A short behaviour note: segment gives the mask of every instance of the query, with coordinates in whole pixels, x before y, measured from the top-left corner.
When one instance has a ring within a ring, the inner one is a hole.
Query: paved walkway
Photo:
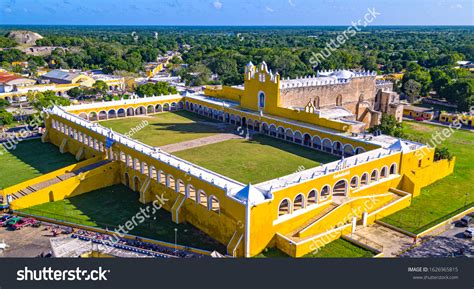
[[[160,148],[166,152],[171,153],[198,147],[205,146],[210,144],[217,143],[233,139],[240,139],[244,137],[231,133],[222,133],[214,135],[210,136],[183,142],[162,146]]]
[[[371,242],[374,242],[383,246],[384,257],[395,257],[403,251],[407,249],[413,245],[413,238],[399,232],[375,223],[373,225],[366,227],[357,227],[353,237],[351,238],[358,239],[355,237],[359,237],[362,239],[367,239]]]

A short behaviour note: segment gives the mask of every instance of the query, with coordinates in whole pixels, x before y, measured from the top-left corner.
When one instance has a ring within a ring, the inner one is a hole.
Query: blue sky
[[[369,8],[374,8],[378,15],[371,25],[474,25],[474,13],[473,0],[0,0],[0,24],[78,24],[95,25],[99,24],[112,25],[349,25],[353,21],[363,18]]]

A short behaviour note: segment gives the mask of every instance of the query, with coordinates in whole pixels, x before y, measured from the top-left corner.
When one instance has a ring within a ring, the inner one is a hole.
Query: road
[[[474,239],[469,239],[464,237],[463,233],[466,229],[466,227],[459,227],[451,224],[451,228],[436,236],[430,236],[428,241],[423,242],[418,246],[400,255],[400,257],[464,257],[474,257]],[[464,250],[462,255],[460,250]]]

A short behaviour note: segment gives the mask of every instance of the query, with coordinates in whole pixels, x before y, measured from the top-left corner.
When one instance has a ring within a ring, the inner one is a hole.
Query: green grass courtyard
[[[367,249],[360,247],[350,242],[340,238],[333,241],[321,248],[316,252],[305,255],[304,258],[372,258],[375,254]],[[267,248],[260,254],[255,257],[260,258],[267,258],[290,257],[279,250],[275,248]]]
[[[445,140],[440,146],[446,146],[456,157],[454,173],[422,189],[421,195],[413,199],[411,206],[381,220],[414,233],[418,233],[442,221],[447,219],[452,215],[461,210],[466,205],[474,203],[474,184],[473,180],[474,172],[474,133],[463,130],[456,130],[451,137]],[[423,123],[411,122],[404,122],[404,130],[408,135],[428,141],[435,132],[443,130],[443,127]]]
[[[2,149],[3,154],[0,157],[0,188],[5,188],[50,172],[72,164],[76,162],[74,156],[67,154],[61,154],[58,147],[49,143],[42,143],[40,139],[22,141],[17,144],[15,149],[5,151]]]
[[[112,231],[119,226],[123,225],[139,212],[141,207],[145,209],[148,205],[142,204],[138,201],[139,197],[137,193],[122,185],[116,185],[109,187],[100,189],[67,199],[59,201],[47,203],[35,206],[22,210],[23,211],[29,213],[88,226],[98,227]],[[160,209],[133,229],[129,234],[150,238],[167,242],[174,244],[175,233],[174,229],[177,228],[177,244],[208,250],[216,250],[225,254],[225,247],[194,227],[186,223],[176,224],[172,222],[171,214],[164,209]]]
[[[240,139],[234,139],[181,151],[173,153],[174,155],[246,184],[250,183],[254,184],[280,177],[302,170],[308,169],[317,166],[321,163],[326,163],[334,161],[338,159],[338,157],[272,138],[256,134],[252,140]]]
[[[213,135],[222,131],[216,126],[217,122],[186,111],[178,111],[176,112],[166,112],[148,116],[117,119],[99,122],[100,124],[122,134],[129,133],[131,129],[137,127],[145,120],[149,123],[133,135],[132,138],[152,146],[162,146],[191,140],[205,137]]]

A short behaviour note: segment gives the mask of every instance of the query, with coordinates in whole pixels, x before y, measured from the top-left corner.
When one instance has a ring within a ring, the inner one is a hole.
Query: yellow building
[[[420,107],[408,105],[405,105],[404,108],[403,113],[404,117],[415,118],[422,118],[425,120],[432,120],[434,117],[434,113],[433,109],[429,108]]]
[[[464,114],[458,113],[450,113],[442,111],[439,117],[439,121],[443,123],[447,123],[452,124],[455,122],[459,122],[464,126],[468,127],[469,128],[473,128],[474,126],[474,115],[470,113],[462,113]]]
[[[83,193],[101,187],[121,183],[138,192],[140,203],[152,203],[158,195],[168,200],[162,207],[171,212],[173,222],[188,222],[226,246],[228,255],[250,257],[258,254],[267,247],[276,247],[291,256],[300,257],[336,239],[357,229],[357,225],[367,226],[375,221],[410,205],[412,197],[420,194],[421,188],[428,185],[452,172],[455,160],[434,161],[434,150],[420,144],[383,135],[374,136],[361,132],[357,122],[326,118],[313,113],[310,105],[303,112],[279,107],[279,76],[264,69],[247,69],[244,87],[209,89],[203,94],[163,96],[52,108],[47,111],[49,115],[43,140],[57,145],[61,151],[74,154],[78,160],[88,159],[74,166],[89,167],[91,163],[99,164],[80,175],[31,194],[22,195],[17,192],[38,181],[32,180],[3,190],[3,196],[13,195],[12,208],[23,208]],[[313,149],[340,156],[340,160],[257,184],[244,184],[103,127],[93,121],[169,111],[183,109],[214,119]],[[39,177],[44,180],[52,175]]]
[[[154,77],[154,76],[165,68],[163,67],[167,64],[160,62],[154,62],[152,63],[148,63],[145,67],[145,71],[148,78]]]

